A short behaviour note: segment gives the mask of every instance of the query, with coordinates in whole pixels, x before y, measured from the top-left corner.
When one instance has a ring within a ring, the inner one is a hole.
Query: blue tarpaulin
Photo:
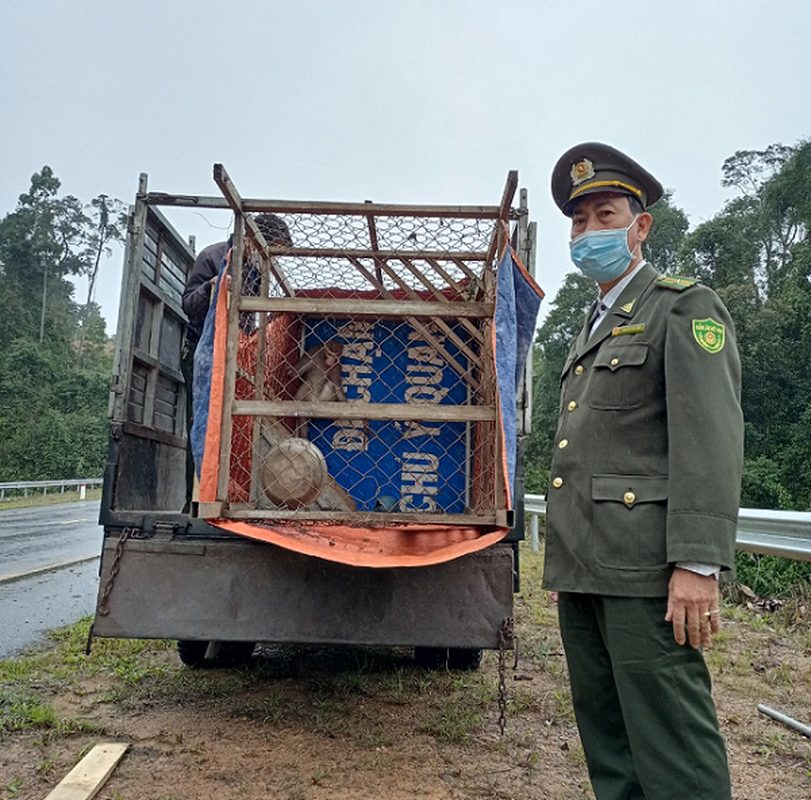
[[[510,490],[514,495],[517,442],[517,393],[520,388],[527,356],[533,340],[538,312],[544,294],[524,268],[519,263],[512,249],[507,247],[498,267],[497,300],[495,315],[497,372],[508,475]]]
[[[217,300],[227,263],[223,262],[216,285],[212,290],[211,302],[204,323],[201,335],[196,347],[193,360],[193,386],[192,409],[193,419],[190,434],[190,444],[197,475],[200,476],[208,423],[214,353],[214,339],[215,335]]]

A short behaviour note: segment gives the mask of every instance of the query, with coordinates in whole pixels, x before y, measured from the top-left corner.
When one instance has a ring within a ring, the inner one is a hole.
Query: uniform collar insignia
[[[620,310],[626,313],[631,313],[632,310],[635,304],[636,299],[634,299],[629,302],[621,306],[620,305]]]

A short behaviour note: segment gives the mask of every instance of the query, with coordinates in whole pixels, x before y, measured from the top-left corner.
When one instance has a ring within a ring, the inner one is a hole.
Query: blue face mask
[[[570,252],[572,261],[583,274],[601,283],[608,283],[620,277],[628,268],[634,257],[628,247],[627,233],[638,219],[638,214],[627,228],[588,231],[570,241]]]

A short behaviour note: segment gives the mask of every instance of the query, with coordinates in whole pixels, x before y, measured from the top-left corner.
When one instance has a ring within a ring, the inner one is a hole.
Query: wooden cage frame
[[[260,291],[257,297],[242,295],[240,281],[231,281],[228,310],[223,407],[220,442],[220,459],[216,502],[200,502],[199,517],[248,521],[325,521],[349,524],[431,523],[435,524],[509,526],[511,516],[507,507],[501,436],[483,444],[484,457],[499,467],[491,470],[493,506],[492,512],[452,514],[420,512],[320,511],[305,509],[262,509],[228,502],[232,438],[235,416],[254,417],[254,442],[258,441],[258,420],[265,417],[456,422],[492,422],[495,428],[501,415],[495,381],[480,386],[470,371],[459,365],[427,327],[427,320],[469,358],[475,356],[447,321],[459,323],[482,349],[474,359],[494,362],[493,331],[496,295],[495,262],[507,244],[509,223],[517,222],[518,255],[532,270],[534,255],[534,223],[529,223],[525,190],[521,190],[521,207],[512,206],[518,186],[518,171],[510,171],[498,206],[443,206],[289,201],[243,199],[222,164],[214,164],[214,179],[222,193],[222,198],[149,192],[144,195],[146,204],[231,210],[235,216],[230,272],[241,275],[246,239],[251,239],[261,256]],[[285,312],[308,316],[369,318],[407,321],[424,339],[479,395],[476,406],[344,402],[303,402],[263,398],[267,322],[270,315]],[[379,249],[376,222],[381,217],[419,217],[493,220],[495,229],[486,250],[466,252]],[[257,226],[252,213],[319,214],[365,218],[372,249],[319,248],[270,246]],[[276,259],[280,256],[338,258],[350,262],[379,294],[381,299],[337,299],[300,296]],[[414,260],[427,261],[452,288],[461,289],[440,263],[449,260],[476,286],[463,300],[453,299],[429,283],[424,285],[434,299],[425,301],[392,270],[388,262],[394,258],[420,280]],[[235,399],[240,313],[258,313],[255,399]],[[383,276],[399,286],[408,299],[396,298],[386,287]],[[484,263],[479,277],[466,266],[469,261]],[[281,290],[281,297],[268,297],[271,278]],[[373,271],[360,261],[373,260]],[[525,417],[532,409],[522,408]]]

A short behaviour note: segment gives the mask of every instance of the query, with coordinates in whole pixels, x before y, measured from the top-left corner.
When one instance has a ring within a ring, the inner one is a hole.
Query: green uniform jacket
[[[589,340],[587,322],[570,352],[562,374],[559,424],[554,446],[547,503],[544,587],[553,590],[623,596],[653,597],[666,595],[674,562],[696,562],[733,568],[743,455],[743,423],[740,405],[740,363],[729,313],[712,290],[691,280],[663,278],[646,263],[630,282]]]

